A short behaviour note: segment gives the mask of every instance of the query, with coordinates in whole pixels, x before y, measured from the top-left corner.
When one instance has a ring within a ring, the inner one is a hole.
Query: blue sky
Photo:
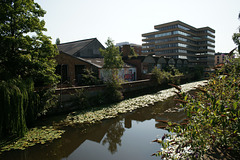
[[[154,31],[154,25],[156,25],[173,21],[178,20],[198,28],[208,26],[214,29],[216,38],[215,49],[216,52],[228,52],[233,49],[235,45],[232,40],[233,33],[237,32],[240,25],[240,21],[238,19],[238,15],[240,11],[240,0],[35,0],[47,12],[44,18],[47,30],[46,35],[51,36],[54,44],[57,37],[61,39],[61,43],[91,38],[97,38],[104,46],[104,44],[109,36],[116,43],[127,41],[131,43],[142,44],[142,39],[141,34]]]

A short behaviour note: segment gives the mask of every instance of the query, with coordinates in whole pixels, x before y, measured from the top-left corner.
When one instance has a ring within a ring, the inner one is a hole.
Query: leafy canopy
[[[51,44],[51,38],[42,33],[47,30],[44,26],[45,24],[44,20],[39,19],[46,13],[36,2],[35,4],[33,0],[1,0],[0,3],[0,57],[0,80],[6,80],[10,78],[19,77],[19,76],[24,79],[31,77],[34,79],[35,84],[39,86],[53,84],[57,79],[56,75],[54,74],[55,70],[55,60],[53,60],[57,53],[56,46]]]
[[[104,64],[103,68],[111,69],[115,69],[120,68],[123,66],[123,61],[121,55],[120,57],[120,53],[118,47],[115,47],[112,40],[109,37],[106,43],[104,43],[108,46],[107,47],[105,50],[100,48],[100,51],[101,53],[104,57]]]
[[[51,44],[51,38],[42,33],[47,30],[44,28],[45,22],[41,19],[46,12],[36,3],[32,0],[0,0],[0,70],[0,125],[0,137],[15,136],[23,136],[26,132],[26,124],[32,123],[36,118],[38,113],[42,111],[46,105],[51,103],[52,93],[53,86],[56,84],[58,78],[55,74],[55,66],[56,64],[54,58],[57,54],[56,46]],[[41,89],[35,87],[40,87]]]

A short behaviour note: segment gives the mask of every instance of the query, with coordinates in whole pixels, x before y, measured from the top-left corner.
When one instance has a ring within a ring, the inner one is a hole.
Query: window
[[[56,74],[61,76],[61,83],[65,83],[63,82],[68,81],[68,65],[63,65],[65,64],[61,65],[57,65],[55,73],[56,73]]]
[[[170,26],[162,27],[156,30],[162,31],[167,30],[173,29],[178,27],[176,26],[178,25],[172,25]]]
[[[83,65],[75,65],[75,76],[76,82],[79,86],[81,84],[82,80],[82,75],[84,72],[85,66]]]
[[[173,31],[173,34],[178,34],[186,36],[190,36],[190,34],[180,31]]]
[[[178,28],[185,30],[190,30],[190,29],[184,26],[180,25],[178,25]]]
[[[155,38],[160,37],[162,37],[172,35],[172,33],[171,32],[167,32],[165,33],[157,34],[156,33]]]
[[[205,38],[213,40],[214,40],[216,39],[210,36],[205,36]]]

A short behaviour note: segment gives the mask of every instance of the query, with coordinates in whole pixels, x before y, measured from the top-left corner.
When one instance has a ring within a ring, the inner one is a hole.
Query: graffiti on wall
[[[136,68],[121,68],[123,69],[119,69],[118,72],[118,77],[123,80],[126,81],[135,81],[136,79]],[[104,81],[105,81],[109,80],[110,76],[111,78],[112,70],[106,69],[101,69],[100,72],[99,78],[103,80]]]

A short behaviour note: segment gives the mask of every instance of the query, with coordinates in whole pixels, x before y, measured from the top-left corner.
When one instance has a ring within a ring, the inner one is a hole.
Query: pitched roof
[[[104,62],[104,58],[81,58],[81,60],[84,60],[99,68],[103,68]],[[135,66],[128,64],[124,62],[123,64],[123,68],[131,68]]]
[[[72,42],[64,43],[57,45],[59,51],[61,51],[70,55],[73,55],[78,51],[82,49],[93,41],[97,39],[95,38],[90,38],[92,39],[88,39],[76,41]]]

